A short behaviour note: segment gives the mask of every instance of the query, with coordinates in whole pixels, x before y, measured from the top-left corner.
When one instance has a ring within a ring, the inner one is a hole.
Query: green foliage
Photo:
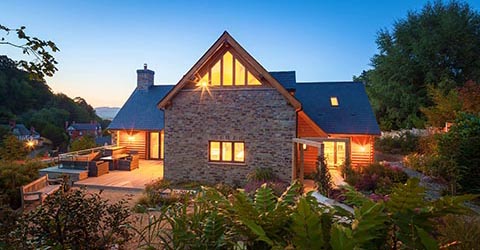
[[[346,182],[353,186],[360,191],[373,192],[373,193],[385,195],[390,193],[393,186],[398,183],[402,184],[406,182],[408,178],[407,174],[400,169],[395,167],[393,167],[388,164],[373,163],[368,165],[364,167],[359,168],[350,170],[346,177]]]
[[[402,133],[397,137],[389,136],[385,136],[376,138],[374,146],[376,151],[379,151],[385,153],[396,154],[400,154],[404,155],[418,151],[419,137],[407,131],[407,132]]]
[[[469,250],[478,248],[480,241],[480,216],[469,216],[449,215],[442,218],[441,223],[436,227],[440,234],[440,242],[442,246],[448,246],[448,249],[459,250]]]
[[[453,172],[455,178],[451,178],[458,184],[461,192],[480,193],[480,182],[478,181],[480,178],[480,117],[476,115],[461,113],[451,128],[449,132],[438,137],[438,154],[441,159],[441,161],[449,165]]]
[[[428,88],[428,94],[434,105],[420,109],[425,115],[427,119],[428,124],[432,126],[439,127],[444,127],[446,122],[453,122],[455,119],[457,114],[462,108],[462,103],[458,96],[457,90],[453,89],[449,90],[448,93],[444,94],[441,89],[433,87],[431,84]]]
[[[149,224],[144,228],[134,229],[140,238],[138,247],[142,249],[334,249],[396,249],[400,246],[404,249],[438,249],[438,244],[435,235],[435,220],[449,214],[461,214],[469,211],[461,204],[473,196],[448,197],[434,202],[424,200],[424,190],[418,187],[418,180],[411,180],[405,185],[397,185],[389,201],[373,202],[361,194],[352,190],[347,193],[348,198],[356,200],[354,214],[347,214],[335,208],[328,208],[321,205],[309,194],[300,196],[300,185],[295,183],[280,197],[275,196],[271,189],[264,185],[257,190],[254,199],[242,192],[233,193],[227,197],[213,188],[203,188],[191,204],[178,203],[162,209],[158,215],[148,216]]]
[[[276,177],[272,169],[270,168],[255,168],[254,171],[253,171],[247,175],[247,181],[263,181],[263,182],[276,179]]]
[[[38,170],[42,168],[46,167],[46,165],[40,162],[36,161],[30,161],[21,164],[19,163],[0,161],[0,205],[6,205],[11,207],[15,209],[21,205],[19,188],[24,185],[38,178]]]
[[[479,37],[480,23],[480,15],[467,4],[454,1],[446,3],[441,1],[436,1],[432,3],[427,3],[420,12],[409,12],[405,18],[396,21],[391,30],[381,30],[378,34],[376,42],[380,52],[372,57],[373,70],[364,71],[357,79],[366,82],[367,92],[370,98],[373,108],[383,130],[423,126],[424,117],[420,111],[420,107],[430,107],[432,103],[427,93],[426,85],[432,84],[444,93],[448,93],[452,89],[463,84],[469,80],[480,82],[480,69],[476,65],[480,65],[480,41]]]
[[[0,249],[8,249],[8,246],[12,246],[13,245],[15,240],[10,237],[10,233],[15,230],[17,225],[17,221],[22,213],[15,211],[9,206],[0,204]]]
[[[18,140],[16,136],[12,135],[7,135],[0,144],[0,160],[6,161],[21,160],[25,160],[26,157],[28,153],[28,151],[26,147],[26,144],[19,140]]]
[[[292,223],[290,227],[290,230],[295,233],[292,239],[292,243],[296,246],[297,249],[313,249],[319,246],[324,246],[326,241],[323,237],[323,228],[321,218],[312,208],[308,202],[305,198],[300,198],[297,206],[292,215]]]
[[[28,72],[18,69],[14,61],[5,56],[0,56],[0,124],[7,124],[9,120],[16,119],[18,123],[23,123],[28,127],[33,126],[42,136],[51,140],[56,147],[60,146],[65,149],[68,141],[68,137],[65,131],[65,121],[88,122],[93,120],[98,121],[102,121],[95,113],[94,109],[83,99],[79,97],[72,99],[63,94],[53,94],[49,87],[43,79],[30,79]]]
[[[18,241],[15,246],[16,248],[27,249],[45,249],[49,248],[56,249],[110,249],[115,243],[120,245],[129,240],[131,236],[126,226],[130,213],[128,209],[125,205],[126,201],[121,201],[111,204],[105,200],[100,198],[99,194],[89,194],[84,190],[77,189],[64,192],[60,191],[48,197],[42,206],[26,214],[19,222],[19,226],[14,235]]]
[[[323,157],[318,157],[317,160],[317,172],[316,172],[314,180],[315,180],[317,186],[317,190],[323,195],[330,198],[330,194],[333,188],[332,178],[328,169],[328,167],[326,161]]]
[[[76,151],[93,148],[96,147],[95,139],[93,136],[85,135],[73,141],[70,146],[70,151]]]
[[[34,59],[30,61],[22,60],[17,61],[16,65],[31,73],[31,78],[38,79],[43,79],[44,76],[52,76],[58,70],[56,67],[57,62],[51,54],[52,53],[60,51],[54,42],[47,40],[42,40],[35,37],[28,36],[25,32],[26,27],[22,26],[17,29],[10,29],[0,24],[0,31],[4,33],[0,39],[0,45],[13,47],[22,50],[22,53],[34,57]],[[16,33],[16,40],[7,36],[12,32]]]

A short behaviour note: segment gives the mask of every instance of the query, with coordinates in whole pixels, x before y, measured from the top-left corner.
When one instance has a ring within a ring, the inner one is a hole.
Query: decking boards
[[[91,177],[74,183],[74,186],[83,186],[95,188],[110,189],[118,189],[141,190],[145,189],[145,185],[152,181],[163,177],[163,161],[143,160],[139,160],[139,168],[131,171],[121,171],[119,170],[111,171],[107,174],[97,177]]]

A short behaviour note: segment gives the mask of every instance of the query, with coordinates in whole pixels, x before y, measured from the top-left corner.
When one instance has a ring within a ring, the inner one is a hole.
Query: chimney
[[[148,90],[150,86],[153,86],[154,82],[154,71],[147,69],[147,65],[145,62],[144,67],[144,69],[141,69],[137,70],[137,89]]]

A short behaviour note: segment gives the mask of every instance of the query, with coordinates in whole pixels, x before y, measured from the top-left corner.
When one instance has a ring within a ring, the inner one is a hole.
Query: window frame
[[[332,96],[331,95],[330,100],[331,107],[338,107],[339,105],[338,97],[336,96]]]
[[[199,81],[206,76],[207,84],[210,87],[225,87],[229,88],[242,87],[259,87],[264,86],[262,82],[254,72],[248,69],[245,62],[243,62],[242,58],[241,60],[237,54],[230,50],[224,50],[210,60],[206,67],[207,69],[200,73]],[[224,85],[224,61],[223,63],[224,56],[227,52],[231,54],[232,58],[232,85]],[[212,68],[218,63],[220,63],[220,81],[217,85],[212,83]],[[244,69],[243,76],[243,84],[237,84],[236,65],[237,61]],[[260,83],[258,84],[249,84],[248,78],[249,74],[255,79]],[[196,86],[201,86],[200,84]]]
[[[209,140],[208,143],[208,162],[211,163],[225,163],[240,164],[245,163],[245,153],[246,149],[245,145],[245,141],[235,140]],[[232,146],[231,150],[232,154],[232,159],[233,160],[229,161],[222,160],[223,152],[223,143],[231,143]],[[212,160],[211,157],[211,144],[212,142],[216,142],[220,143],[219,152],[219,159],[221,160]],[[242,143],[243,145],[243,151],[244,155],[243,157],[243,161],[236,161],[235,158],[235,143]]]

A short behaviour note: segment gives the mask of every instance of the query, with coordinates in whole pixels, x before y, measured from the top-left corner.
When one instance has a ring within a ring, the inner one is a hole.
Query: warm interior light
[[[337,97],[332,97],[334,96],[330,97],[331,106],[335,106],[333,107],[339,106],[338,100]]]
[[[306,150],[307,148],[307,144],[303,144],[303,150]]]
[[[203,87],[207,87],[208,85],[208,83],[204,81],[203,83],[202,81],[200,85]]]
[[[360,150],[361,152],[365,152],[365,147],[364,146],[360,146]]]
[[[135,137],[131,135],[128,136],[128,141],[134,141],[135,139]]]
[[[26,144],[27,146],[32,148],[34,146],[34,142],[32,141],[28,141]]]

